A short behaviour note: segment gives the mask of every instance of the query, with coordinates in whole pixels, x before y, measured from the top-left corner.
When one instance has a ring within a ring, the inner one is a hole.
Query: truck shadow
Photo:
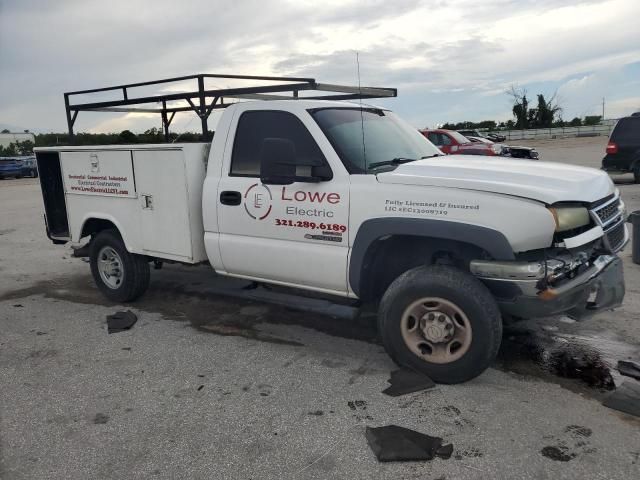
[[[143,297],[136,301],[122,306],[162,315],[166,319],[187,322],[199,331],[221,335],[238,336],[267,342],[303,346],[300,342],[290,338],[280,338],[263,332],[259,327],[264,324],[292,325],[315,330],[328,335],[378,344],[375,316],[360,313],[356,308],[334,304],[324,299],[299,297],[260,286],[255,289],[251,282],[215,276],[209,268],[171,266],[153,272],[150,287]],[[0,295],[0,301],[18,299],[33,295],[41,295],[48,298],[90,305],[113,306],[119,305],[105,298],[96,287],[91,276],[84,275],[38,282],[32,286]]]
[[[310,329],[332,336],[379,344],[375,313],[337,304],[321,298],[306,298],[284,293],[278,289],[252,285],[248,281],[217,277],[208,268],[171,266],[152,273],[152,282],[148,291],[140,300],[126,305],[139,310],[159,314],[164,318],[184,322],[201,332],[227,336],[237,336],[270,343],[303,346],[298,340],[294,331],[279,330],[278,336],[265,332],[265,324],[287,325]],[[545,318],[505,325],[501,349],[494,366],[502,370],[558,383],[572,390],[593,395],[613,389],[620,378],[615,369],[617,359],[640,358],[640,347],[628,344],[604,332],[596,333],[579,332],[572,334],[563,331],[561,324]],[[0,301],[23,298],[32,295],[90,305],[117,306],[102,296],[89,274],[36,283],[30,287],[0,295]]]

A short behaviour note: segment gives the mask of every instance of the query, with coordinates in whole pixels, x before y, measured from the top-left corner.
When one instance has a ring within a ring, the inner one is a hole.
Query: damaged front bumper
[[[503,313],[522,318],[529,318],[565,314],[575,319],[583,319],[600,311],[613,309],[621,305],[625,292],[622,262],[616,255],[599,255],[589,262],[583,261],[568,269],[564,260],[559,264],[557,260],[541,262],[497,262],[476,260],[471,262],[471,272],[486,284],[495,297]]]

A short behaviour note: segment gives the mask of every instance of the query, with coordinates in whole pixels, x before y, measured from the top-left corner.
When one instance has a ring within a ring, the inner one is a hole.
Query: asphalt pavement
[[[580,323],[570,323],[565,319],[544,319],[507,329],[500,361],[480,377],[463,385],[445,386],[394,398],[381,394],[394,367],[378,342],[372,317],[320,300],[302,300],[278,291],[244,289],[246,282],[217,277],[206,267],[168,266],[152,273],[152,285],[146,296],[131,305],[112,305],[93,286],[87,262],[71,257],[69,246],[53,246],[45,236],[38,180],[0,180],[0,479],[109,479],[113,478],[292,479],[615,479],[640,477],[640,419],[611,410],[600,404],[608,393],[602,385],[589,386],[586,378],[569,379],[549,367],[528,349],[518,349],[522,331],[537,341],[589,349],[615,384],[626,381],[610,368],[618,359],[640,355],[640,267],[630,261],[630,247],[623,254],[628,293],[622,308]],[[453,457],[425,462],[378,463],[363,436],[365,427],[395,424],[437,436],[454,445]],[[603,137],[538,142],[543,159],[597,166],[607,140]],[[108,335],[105,315],[130,308],[139,318],[129,331]],[[640,188],[624,177],[617,179],[629,210],[640,209]]]

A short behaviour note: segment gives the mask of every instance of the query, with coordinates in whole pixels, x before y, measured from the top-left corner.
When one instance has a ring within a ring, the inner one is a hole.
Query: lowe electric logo
[[[265,185],[256,183],[250,186],[246,191],[244,195],[244,206],[247,213],[251,218],[258,220],[263,220],[272,212],[272,195],[270,189]]]

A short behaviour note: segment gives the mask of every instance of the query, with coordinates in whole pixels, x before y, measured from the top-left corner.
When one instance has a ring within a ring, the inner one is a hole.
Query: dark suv
[[[606,155],[602,161],[602,169],[608,172],[617,173],[633,173],[634,177],[635,183],[640,183],[640,111],[628,117],[620,118],[611,134],[606,150]]]

